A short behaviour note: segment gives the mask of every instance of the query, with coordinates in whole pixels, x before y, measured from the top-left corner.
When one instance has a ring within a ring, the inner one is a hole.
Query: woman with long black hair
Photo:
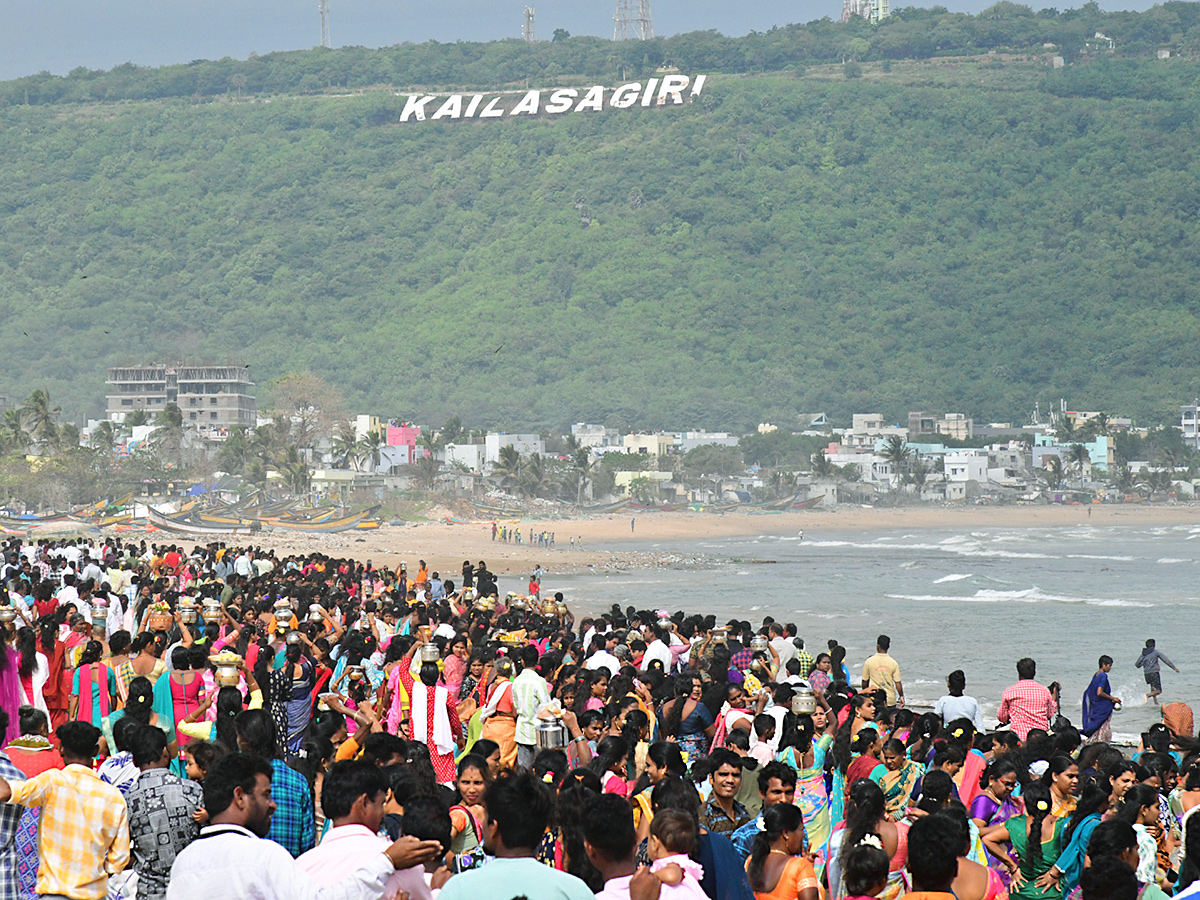
[[[762,816],[763,827],[754,839],[747,867],[747,874],[757,900],[817,900],[819,893],[819,882],[812,864],[802,853],[806,841],[801,810],[791,804],[776,804],[764,810]]]
[[[1049,886],[1044,888],[1037,883],[1059,859],[1063,845],[1063,831],[1067,820],[1053,815],[1050,789],[1039,782],[1033,782],[1025,788],[1023,798],[1026,812],[983,831],[981,837],[989,853],[1006,867],[1010,876],[1010,897],[1022,900],[1059,900],[1063,895],[1061,887]],[[1009,852],[1009,846],[1016,857],[1015,862]]]

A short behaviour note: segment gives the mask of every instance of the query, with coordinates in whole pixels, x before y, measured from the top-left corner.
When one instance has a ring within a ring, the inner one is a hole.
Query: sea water
[[[946,529],[770,534],[767,516],[759,536],[648,545],[659,551],[708,555],[715,565],[688,569],[648,569],[547,578],[547,589],[565,591],[577,618],[616,604],[714,614],[721,623],[733,617],[759,624],[765,615],[795,623],[814,657],[833,638],[844,646],[855,683],[879,633],[889,634],[910,704],[930,705],[945,692],[945,676],[956,668],[966,672],[967,692],[978,699],[991,727],[1002,691],[1016,680],[1015,661],[1028,655],[1037,661],[1037,680],[1062,684],[1062,713],[1078,725],[1082,695],[1104,653],[1115,659],[1109,681],[1125,705],[1113,718],[1113,733],[1132,741],[1159,717],[1157,708],[1145,701],[1146,684],[1134,663],[1148,637],[1182,670],[1180,675],[1163,666],[1164,701],[1181,700],[1200,712],[1200,653],[1195,642],[1200,624],[1200,526],[1130,526]],[[643,544],[606,544],[605,549],[649,549]]]

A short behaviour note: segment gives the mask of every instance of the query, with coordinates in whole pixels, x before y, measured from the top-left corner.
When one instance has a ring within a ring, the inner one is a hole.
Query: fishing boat
[[[254,529],[248,526],[225,524],[206,524],[195,521],[188,517],[178,518],[161,512],[150,505],[147,509],[147,521],[156,528],[169,532],[194,535],[198,534],[249,535],[253,533]]]

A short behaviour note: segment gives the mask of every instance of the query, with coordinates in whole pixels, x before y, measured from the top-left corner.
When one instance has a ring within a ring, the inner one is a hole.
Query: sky
[[[107,69],[126,62],[158,65],[224,57],[245,58],[251,53],[310,48],[320,43],[320,21],[316,0],[35,0],[26,3],[6,2],[0,38],[0,81],[42,71],[65,74],[74,68]],[[486,40],[520,36],[525,3],[535,5],[537,37],[548,40],[557,27],[573,33],[611,37],[616,0],[430,0],[423,4],[408,0],[331,0],[331,34],[334,46],[386,46],[404,42]],[[651,0],[655,32],[661,36],[709,28],[733,36],[786,24],[840,16],[842,0]],[[942,0],[941,5],[953,10],[977,13],[995,0]],[[1101,0],[1102,8],[1149,8],[1150,0]],[[1056,4],[1061,10],[1082,3],[1032,0],[1034,8]],[[918,0],[917,5],[932,6],[936,0]]]

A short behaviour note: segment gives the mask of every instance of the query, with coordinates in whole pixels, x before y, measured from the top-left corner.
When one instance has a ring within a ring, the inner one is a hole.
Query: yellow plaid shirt
[[[62,770],[46,771],[25,782],[12,785],[11,803],[28,807],[41,807],[38,841],[40,860],[36,889],[39,894],[60,894],[78,900],[102,900],[106,897],[108,876],[123,871],[130,858],[126,801],[117,789],[101,781],[92,769],[73,763]]]

